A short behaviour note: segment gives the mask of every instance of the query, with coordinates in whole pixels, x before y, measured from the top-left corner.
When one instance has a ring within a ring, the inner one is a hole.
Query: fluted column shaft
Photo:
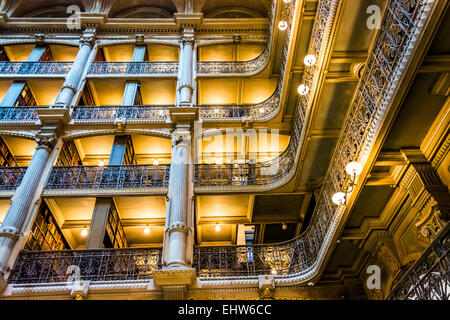
[[[47,136],[43,138],[37,137],[38,146],[28,167],[21,183],[17,189],[12,199],[4,220],[0,228],[0,276],[3,276],[8,260],[16,242],[20,236],[28,215],[35,193],[48,161],[51,152],[56,141],[56,136]]]
[[[84,34],[81,38],[80,43],[80,47],[71,69],[65,80],[65,81],[58,95],[54,105],[59,106],[66,107],[70,105],[74,96],[78,89],[85,67],[88,62],[91,51],[93,46],[94,38],[94,33],[90,32]]]
[[[170,170],[168,198],[168,223],[166,223],[166,229],[168,240],[167,267],[184,267],[187,265],[186,260],[186,242],[189,231],[188,215],[190,203],[190,194],[189,189],[192,183],[189,172],[191,161],[191,139],[190,132],[187,128],[178,129],[174,131],[172,139],[173,146],[172,151],[172,160]]]
[[[194,66],[193,58],[194,32],[192,28],[185,28],[183,31],[182,40],[183,44],[182,49],[180,60],[181,77],[180,92],[180,104],[192,104],[193,84],[193,64]]]

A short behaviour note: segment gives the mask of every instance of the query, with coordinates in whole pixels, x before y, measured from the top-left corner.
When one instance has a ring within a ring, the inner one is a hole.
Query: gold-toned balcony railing
[[[170,118],[169,108],[174,106],[150,106],[79,106],[75,108],[72,115],[72,119],[78,122],[85,121],[113,121],[120,118],[125,118],[128,120],[137,120],[159,122],[164,122]]]
[[[118,190],[128,188],[134,189],[160,187],[168,187],[169,171],[170,166],[166,165],[109,165],[107,166],[57,166],[53,168],[45,188],[47,190],[99,189],[111,189]]]
[[[0,121],[8,121],[12,122],[21,121],[35,121],[38,117],[36,107],[30,106],[0,106]]]
[[[178,70],[178,62],[94,62],[89,66],[88,73],[90,75],[138,75],[142,76],[163,75],[177,76]]]
[[[4,62],[0,62],[0,76],[14,76],[18,75],[22,76],[27,75],[35,75],[39,76],[44,75],[64,75],[68,73],[72,67],[73,63],[71,62]]]
[[[0,167],[0,190],[15,190],[20,184],[22,180],[27,169],[27,167]]]
[[[450,223],[447,224],[421,256],[402,277],[388,296],[388,300],[450,300]]]
[[[69,276],[74,272],[80,276],[79,280],[102,281],[125,280],[138,280],[151,278],[153,270],[161,269],[162,259],[162,248],[123,248],[119,249],[68,250],[50,251],[22,251],[17,259],[10,276],[8,282],[14,284],[41,283],[69,282]],[[74,271],[75,268],[79,270]]]

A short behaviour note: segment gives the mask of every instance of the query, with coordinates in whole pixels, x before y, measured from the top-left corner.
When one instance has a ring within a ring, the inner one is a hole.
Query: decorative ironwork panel
[[[148,279],[152,277],[152,270],[161,269],[162,265],[162,248],[124,248],[120,249],[75,250],[45,251],[22,251],[19,255],[8,282],[14,284],[67,282],[68,276],[67,271],[70,266],[76,266],[80,268],[80,280],[100,281],[123,280],[133,280]]]
[[[0,190],[15,190],[20,184],[22,180],[27,168],[25,167],[0,167]]]
[[[53,190],[58,189],[112,189],[135,188],[167,187],[169,178],[169,166],[163,165],[154,166],[150,165],[111,165],[103,167],[91,166],[57,166],[53,168],[45,189]]]
[[[411,267],[399,281],[388,297],[389,300],[450,300],[450,258],[449,254],[450,250],[450,224],[447,222],[447,226],[440,232],[436,238],[425,251],[422,255]]]
[[[304,243],[295,240],[287,242],[271,245],[234,246],[196,247],[194,253],[194,262],[193,266],[196,270],[199,277],[209,278],[220,277],[249,276],[254,276],[268,274],[286,275],[298,272],[309,266],[310,262],[306,257]]]
[[[73,64],[72,62],[0,62],[0,74],[5,75],[63,75],[67,74],[70,70]]]
[[[178,72],[178,62],[93,62],[89,67],[88,74],[95,75],[103,74],[126,75],[167,75],[176,76]]]
[[[37,120],[38,117],[37,112],[35,107],[4,107],[0,106],[0,121],[28,121]]]
[[[76,121],[90,121],[94,120],[105,121],[114,121],[115,119],[124,118],[128,120],[143,120],[159,122],[164,122],[170,118],[169,108],[172,106],[98,106],[100,107],[92,106],[78,106],[73,110],[72,118]]]

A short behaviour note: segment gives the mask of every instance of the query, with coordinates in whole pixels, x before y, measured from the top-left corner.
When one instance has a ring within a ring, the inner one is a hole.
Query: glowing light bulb
[[[283,222],[282,225],[282,230],[285,230],[283,231],[287,230],[287,226],[286,223]]]
[[[214,111],[214,113],[218,114],[219,113],[219,109],[216,108]]]
[[[220,232],[221,230],[221,226],[218,224],[216,224],[215,229],[216,232]]]
[[[150,232],[150,229],[147,225],[144,229],[144,233],[147,234],[151,233]]]
[[[222,164],[222,159],[218,158],[216,160],[216,165],[218,165]]]
[[[156,165],[154,166],[159,165],[159,161],[160,160],[156,159],[153,161],[153,165]]]
[[[164,110],[159,110],[159,114],[162,115],[164,115]]]
[[[346,171],[348,174],[352,176],[355,175],[357,176],[360,175],[363,169],[363,166],[358,162],[349,162],[346,167]]]
[[[259,111],[261,114],[264,113],[265,109],[264,111],[264,108],[260,108]]]
[[[103,160],[101,160],[100,162],[99,160],[98,166],[103,167],[105,164]]]
[[[305,55],[304,61],[305,65],[311,67],[309,66],[313,66],[317,61],[315,56],[311,54],[310,54],[306,56]]]
[[[341,205],[345,204],[345,197],[346,197],[345,193],[341,192],[336,192],[332,197],[332,201],[337,205]]]
[[[283,0],[284,3],[290,3],[292,1],[290,0]]]
[[[274,275],[278,274],[277,273],[276,269],[274,268],[272,268],[271,273]]]
[[[82,229],[81,234],[83,237],[86,237],[88,233],[88,232],[87,228],[83,228],[85,229]]]
[[[286,30],[288,26],[287,22],[285,21],[280,21],[278,25],[278,28],[282,31]]]
[[[306,95],[309,91],[309,87],[308,86],[304,84],[300,84],[297,90],[298,90],[298,93],[302,95]]]

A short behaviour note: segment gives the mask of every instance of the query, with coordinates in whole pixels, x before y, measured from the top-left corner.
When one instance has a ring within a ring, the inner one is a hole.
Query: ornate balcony
[[[261,120],[270,114],[274,113],[278,108],[280,101],[280,97],[278,88],[273,95],[266,100],[260,103],[251,105],[203,105],[199,106],[199,117],[206,121],[233,121],[240,120],[243,118],[247,118],[255,120]]]
[[[293,275],[306,270],[311,266],[320,247],[320,243],[311,238],[305,238],[305,236],[301,236],[293,240],[281,243],[267,245],[233,246],[196,247],[194,251],[194,267],[197,271],[197,275],[202,278],[226,278],[243,276],[250,277],[254,277],[271,274],[276,275]]]
[[[125,248],[121,249],[76,250],[44,251],[22,251],[19,255],[8,281],[13,284],[40,283],[68,282],[68,278],[71,273],[68,268],[74,266],[79,268],[80,280],[101,281],[124,280],[135,280],[148,279],[152,277],[152,271],[156,269],[161,269],[162,259],[162,248]]]
[[[122,118],[129,120],[159,122],[164,122],[171,118],[170,117],[169,108],[173,106],[97,106],[79,106],[74,109],[72,116],[72,119],[77,122],[87,122],[85,121],[104,122],[113,121],[117,119]]]
[[[247,61],[202,61],[197,63],[197,73],[201,76],[215,76],[219,75],[221,76],[228,75],[226,74],[236,76],[236,74],[249,75],[256,74],[260,72],[267,66],[270,56],[270,46],[268,46],[259,56],[251,60]]]
[[[20,184],[26,171],[27,167],[0,167],[0,191],[2,191],[15,190]]]
[[[66,75],[70,70],[72,66],[73,62],[0,62],[0,76],[4,77],[13,76],[39,76],[52,75],[50,76],[59,75]]]
[[[399,281],[388,297],[389,300],[450,300],[450,259],[449,255],[450,247],[450,225],[448,222],[446,227],[441,231],[432,243],[421,256]]]
[[[176,77],[178,72],[178,62],[93,62],[89,67],[88,71],[88,75],[92,76],[99,75],[123,75],[128,77],[133,75],[146,76],[171,76]]]
[[[16,107],[6,107],[0,106],[0,121],[13,122],[33,122],[38,119],[37,111],[36,107],[24,107],[20,106]]]
[[[163,192],[167,188],[169,179],[169,166],[165,165],[111,165],[102,167],[96,166],[57,166],[53,168],[45,188],[45,195],[58,194],[69,194],[80,193],[94,194],[96,190],[102,193],[108,192],[113,194],[135,190],[137,192],[153,192],[151,190]]]

